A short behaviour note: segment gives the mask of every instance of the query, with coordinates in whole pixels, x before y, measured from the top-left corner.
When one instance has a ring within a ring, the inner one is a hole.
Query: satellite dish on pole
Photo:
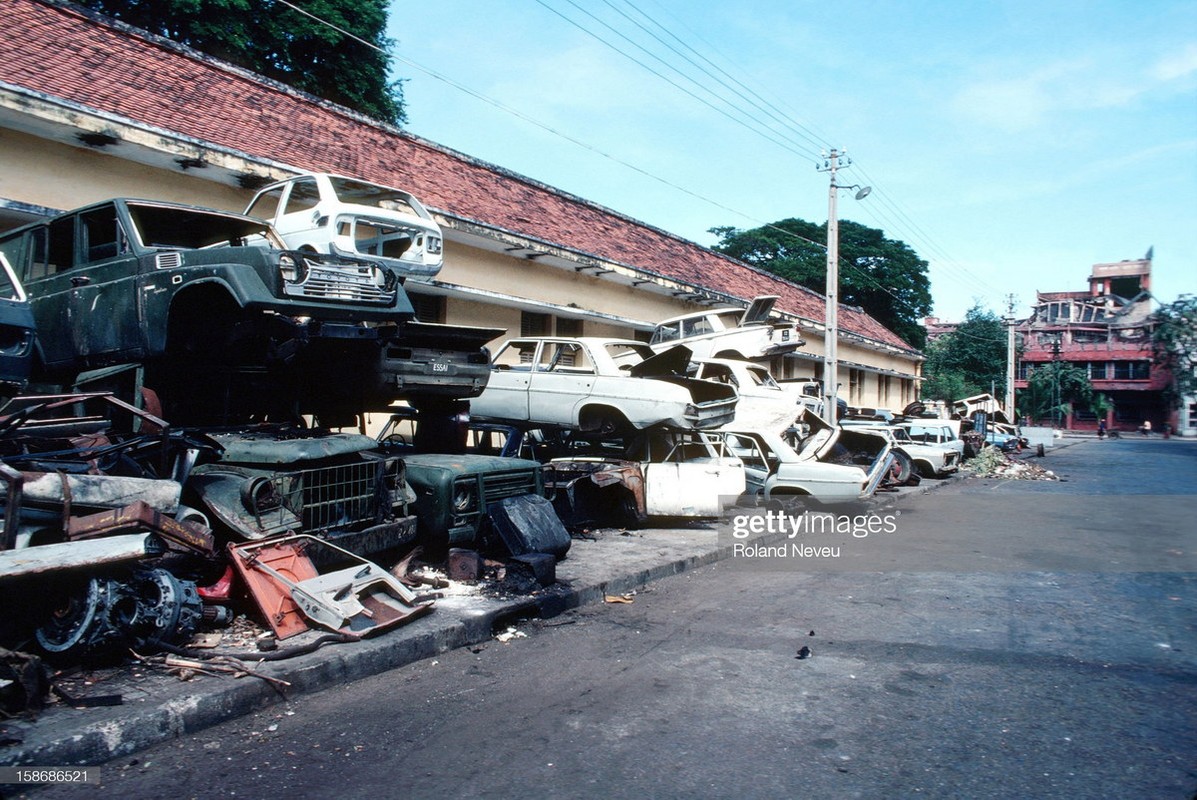
[[[855,195],[855,200],[862,200],[870,194],[872,190],[872,186],[864,186],[857,191]]]

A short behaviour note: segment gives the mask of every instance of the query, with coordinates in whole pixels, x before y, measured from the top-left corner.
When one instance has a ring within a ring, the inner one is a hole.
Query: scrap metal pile
[[[427,422],[422,444],[435,443],[490,378],[488,343],[503,330],[419,322],[403,284],[410,275],[434,276],[442,264],[442,237],[432,217],[407,193],[345,179],[309,176],[265,189],[264,194],[306,193],[344,219],[395,217],[374,240],[286,238],[260,218],[171,203],[115,198],[0,235],[0,327],[4,341],[0,354],[0,648],[33,651],[57,664],[95,663],[187,645],[195,633],[249,613],[283,640],[312,628],[353,640],[395,627],[430,611],[434,605],[391,569],[419,545],[441,562],[456,548],[473,548],[498,558],[564,557],[570,537],[546,505],[523,502],[544,492],[539,464],[518,459],[439,461],[437,454],[404,454],[361,433],[336,432],[402,399],[421,411]],[[488,533],[492,517],[508,526],[501,535]]]
[[[173,430],[166,421],[102,392],[70,395],[17,397],[0,421],[0,479],[5,483],[3,545],[0,549],[0,601],[5,609],[0,634],[3,645],[19,649],[35,642],[39,650],[59,662],[102,659],[186,643],[200,627],[225,625],[251,604],[281,639],[314,627],[362,636],[391,627],[432,608],[382,567],[335,544],[335,539],[294,531],[321,518],[357,543],[372,542],[384,556],[414,539],[414,517],[408,513],[411,496],[391,458],[358,450],[342,454],[311,432],[264,427],[242,430],[240,434],[319,450],[318,466],[277,472],[230,462],[230,431]],[[229,510],[228,493],[238,496],[241,514],[253,520],[253,527]],[[363,475],[366,491],[356,487],[353,477]],[[364,519],[368,536],[354,529]]]

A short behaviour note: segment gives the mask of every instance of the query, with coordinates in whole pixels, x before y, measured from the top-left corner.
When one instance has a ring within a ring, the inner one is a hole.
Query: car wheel
[[[910,479],[913,472],[913,465],[911,459],[905,452],[899,451],[894,451],[894,461],[891,470],[891,478],[893,483],[898,484],[904,484]]]

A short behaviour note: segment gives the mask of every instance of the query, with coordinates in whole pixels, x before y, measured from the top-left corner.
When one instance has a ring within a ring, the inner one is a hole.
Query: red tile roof
[[[433,207],[452,215],[533,236],[527,213],[535,212],[534,238],[746,299],[762,294],[780,294],[777,309],[822,321],[824,301],[821,295],[584,200],[440,146],[162,40],[50,0],[3,0],[5,31],[0,40],[0,80],[257,157],[267,158],[309,170],[343,173],[407,189]],[[838,319],[841,328],[905,350],[911,349],[895,334],[865,313],[842,305]]]

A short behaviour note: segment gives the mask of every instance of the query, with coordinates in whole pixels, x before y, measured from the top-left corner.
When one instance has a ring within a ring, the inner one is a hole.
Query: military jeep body
[[[489,374],[485,342],[502,331],[417,323],[399,271],[383,262],[286,249],[268,222],[239,214],[148,200],[111,199],[0,235],[0,249],[25,285],[39,332],[33,380],[67,387],[82,372],[127,363],[146,365],[146,384],[161,393],[166,412],[176,424],[222,424],[267,416],[290,419],[305,413],[338,420],[372,409],[381,410],[400,396],[440,400],[470,397],[481,391]]]
[[[190,503],[210,516],[216,530],[229,540],[257,540],[287,533],[301,532],[316,535],[362,557],[414,542],[416,535],[415,496],[407,482],[405,464],[400,457],[379,452],[375,440],[360,434],[316,432],[308,430],[270,427],[208,433],[223,449],[218,459],[199,464],[192,469],[183,489]]]

